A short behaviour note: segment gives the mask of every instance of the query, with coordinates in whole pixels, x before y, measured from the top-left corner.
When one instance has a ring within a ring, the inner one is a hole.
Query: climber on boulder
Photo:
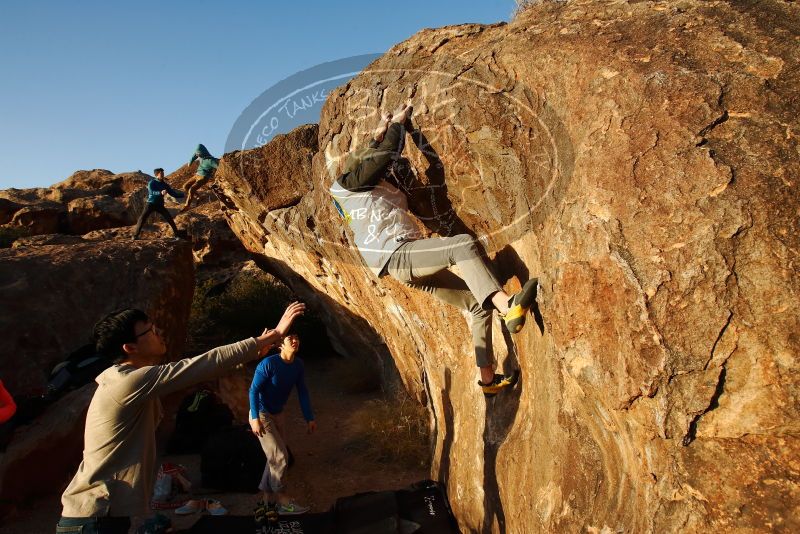
[[[164,179],[164,172],[163,168],[156,168],[154,171],[154,178],[149,181],[147,186],[148,192],[148,198],[145,206],[137,222],[133,238],[134,240],[138,239],[142,227],[153,212],[159,213],[164,218],[171,228],[176,239],[180,237],[178,230],[171,215],[164,205],[164,195],[168,194],[175,198],[180,198],[184,196],[182,192],[172,189]]]
[[[390,275],[405,284],[427,292],[447,303],[469,312],[476,363],[480,370],[479,384],[487,398],[516,383],[517,375],[494,374],[491,332],[492,308],[499,312],[510,332],[517,333],[525,326],[526,316],[536,297],[537,285],[536,278],[526,282],[519,293],[512,296],[505,293],[485,262],[473,238],[465,234],[448,237],[422,239],[415,222],[408,211],[406,195],[387,180],[393,163],[399,158],[404,146],[405,124],[410,118],[412,107],[408,103],[394,115],[385,115],[368,145],[348,153],[344,171],[330,188],[336,208],[349,224],[353,232],[355,242],[367,266],[379,277]],[[463,279],[446,269],[456,264]]]
[[[207,183],[214,175],[220,161],[211,155],[203,144],[198,144],[192,157],[187,165],[191,165],[195,160],[199,160],[199,164],[195,175],[187,182],[188,192],[186,202],[181,212],[187,211],[191,206],[194,195],[198,189]]]

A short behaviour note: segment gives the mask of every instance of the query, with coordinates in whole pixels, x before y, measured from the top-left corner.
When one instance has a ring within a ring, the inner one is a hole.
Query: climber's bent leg
[[[175,237],[179,237],[180,235],[177,227],[171,215],[165,206],[160,206],[155,209],[165,220],[171,228]]]
[[[517,382],[518,374],[507,376],[494,373],[491,328],[492,312],[489,304],[498,294],[507,308],[518,296],[508,298],[480,255],[473,239],[465,234],[450,238],[438,238],[419,240],[406,243],[393,253],[386,267],[386,273],[408,285],[430,293],[443,301],[471,314],[471,326],[476,363],[480,369],[481,379],[479,383],[486,397],[492,397],[503,389],[512,386]],[[464,276],[464,280],[446,269],[456,264]]]
[[[181,211],[184,212],[190,209],[191,205],[195,192],[209,181],[212,175],[205,176],[199,174],[194,176],[188,187],[187,196],[185,204]]]
[[[488,308],[491,300],[502,289],[481,255],[473,238],[465,233],[451,237],[422,239],[405,243],[392,254],[386,268],[389,273],[396,278],[405,277],[411,281],[430,276],[454,265],[458,266],[461,276],[474,297],[482,307]]]
[[[480,368],[488,367],[491,373],[493,357],[491,329],[492,311],[484,309],[475,298],[463,280],[453,273],[447,270],[442,270],[426,277],[410,279],[401,272],[395,272],[390,268],[389,273],[403,283],[431,294],[440,300],[461,310],[468,311],[471,316],[470,321],[476,364]]]
[[[140,215],[135,228],[133,239],[137,239],[141,231],[142,227],[146,222],[155,209],[154,205],[148,202]]]

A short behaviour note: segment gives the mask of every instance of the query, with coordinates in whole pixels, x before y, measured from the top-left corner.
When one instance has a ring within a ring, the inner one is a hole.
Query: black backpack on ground
[[[94,344],[86,344],[69,355],[66,360],[56,365],[52,370],[49,377],[45,399],[49,402],[55,401],[67,392],[78,388],[93,381],[101,372],[111,366],[112,359],[97,353]]]
[[[200,390],[185,397],[180,404],[176,417],[175,429],[168,442],[166,448],[168,454],[180,454],[199,453],[203,448],[208,438],[220,429],[230,427],[233,420],[233,415],[229,407],[220,401],[213,392],[206,390]]]
[[[458,528],[448,503],[444,488],[437,482],[426,480],[414,484],[406,489],[396,491],[368,492],[338,499],[334,507],[337,534],[459,534]]]
[[[448,501],[445,488],[437,482],[430,480],[426,480],[412,484],[409,488],[397,491],[396,495],[400,518],[404,520],[419,524],[421,528],[413,534],[459,534],[459,530]]]
[[[252,433],[249,426],[243,425],[219,430],[208,438],[202,450],[201,457],[201,471],[202,483],[204,487],[227,491],[238,491],[256,493],[261,479],[266,462],[266,458],[258,440]]]

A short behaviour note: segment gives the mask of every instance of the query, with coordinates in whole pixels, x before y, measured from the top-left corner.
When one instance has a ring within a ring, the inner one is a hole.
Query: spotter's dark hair
[[[136,309],[125,309],[112,312],[101,319],[94,325],[93,334],[96,349],[98,353],[115,361],[121,360],[125,355],[123,348],[123,344],[136,342],[135,326],[137,322],[148,322],[149,318],[143,311]]]

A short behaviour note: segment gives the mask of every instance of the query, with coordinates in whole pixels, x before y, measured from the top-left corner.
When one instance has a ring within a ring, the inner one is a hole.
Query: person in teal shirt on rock
[[[195,160],[199,160],[199,164],[195,176],[186,183],[188,189],[186,202],[181,212],[187,211],[190,208],[194,194],[197,190],[208,182],[214,175],[220,161],[211,155],[203,144],[198,144],[188,165],[191,165]]]

